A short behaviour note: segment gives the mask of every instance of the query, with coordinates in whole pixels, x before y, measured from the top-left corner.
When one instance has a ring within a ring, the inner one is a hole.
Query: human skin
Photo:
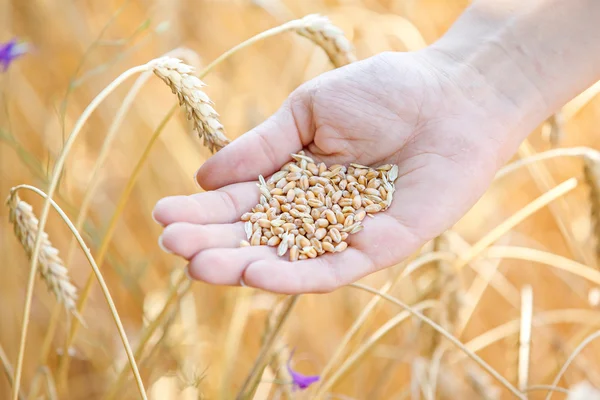
[[[158,241],[162,248],[189,260],[188,271],[192,278],[219,285],[246,285],[275,292],[292,294],[331,291],[381,269],[398,263],[459,220],[474,204],[489,186],[497,170],[513,155],[524,138],[541,122],[573,97],[600,78],[600,0],[481,0],[473,3],[442,38],[424,50],[407,53],[387,52],[326,73],[300,86],[271,118],[233,142],[206,161],[197,172],[197,181],[206,192],[187,196],[166,197],[157,203],[152,217],[166,228]],[[241,215],[256,205],[259,194],[255,182],[258,175],[269,176],[289,160],[289,155],[303,149],[310,156],[329,165],[355,162],[366,165],[398,164],[399,171],[393,203],[388,210],[364,221],[364,229],[348,239],[349,247],[346,251],[292,263],[276,256],[274,249],[266,246],[238,248],[240,239],[245,237]]]

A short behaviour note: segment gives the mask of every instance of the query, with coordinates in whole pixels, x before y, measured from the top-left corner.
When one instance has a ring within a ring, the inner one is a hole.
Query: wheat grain
[[[600,158],[595,155],[596,154],[585,155],[584,162],[584,174],[585,180],[590,189],[590,205],[591,209],[590,216],[592,224],[592,229],[595,242],[596,259],[600,261]]]
[[[201,90],[205,85],[199,78],[193,75],[194,69],[180,60],[176,58],[165,56],[155,60],[151,64],[154,73],[170,86],[173,93],[177,95],[180,104],[185,107],[188,119],[193,120],[194,127],[205,146],[209,148],[211,152],[216,152],[231,142],[225,135],[223,126],[220,121],[218,113],[212,108],[213,103],[208,96]]]
[[[51,243],[46,232],[41,232],[41,249],[39,259],[39,272],[41,277],[46,284],[48,288],[55,296],[58,302],[62,303],[68,311],[72,313],[79,318],[76,312],[77,289],[71,282],[68,273],[68,271],[59,255],[59,251]],[[32,206],[19,198],[18,194],[14,192],[8,198],[6,203],[9,208],[9,220],[14,226],[14,230],[15,234],[21,243],[28,257],[31,257],[33,248],[38,231],[38,220],[33,212]]]
[[[348,247],[347,240],[350,235],[362,231],[362,222],[368,213],[376,213],[386,209],[391,205],[394,182],[398,175],[397,165],[376,169],[352,163],[348,168],[341,165],[334,165],[328,168],[322,163],[318,164],[302,152],[290,155],[294,161],[287,163],[266,181],[263,176],[259,176],[257,185],[260,193],[260,202],[250,211],[241,216],[247,241],[242,240],[242,246],[254,246],[265,245],[276,247],[278,256],[283,256],[290,250],[289,260],[293,261],[315,258],[328,252],[342,252]],[[376,195],[387,196],[385,200]],[[381,187],[384,193],[374,188]]]
[[[296,24],[294,31],[298,34],[309,39],[324,50],[335,67],[340,67],[356,61],[353,47],[340,28],[331,23],[327,17],[316,14],[310,14],[296,21],[292,21]]]

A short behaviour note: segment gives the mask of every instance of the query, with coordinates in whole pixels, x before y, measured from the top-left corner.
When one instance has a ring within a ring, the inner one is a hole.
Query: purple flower
[[[287,366],[288,371],[292,378],[293,382],[294,388],[299,388],[297,389],[303,390],[307,388],[312,384],[320,380],[320,376],[318,375],[307,376],[294,371],[290,366],[292,355],[293,357],[293,350],[288,361]]]
[[[0,44],[0,64],[2,64],[2,72],[6,71],[12,61],[26,53],[28,49],[27,43],[20,43],[15,39],[13,39],[8,42],[4,44]]]

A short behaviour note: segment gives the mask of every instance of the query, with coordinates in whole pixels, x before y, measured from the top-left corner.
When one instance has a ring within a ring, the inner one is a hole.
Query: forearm
[[[443,57],[451,58],[451,72],[465,87],[466,92],[475,97],[489,89],[514,107],[509,107],[515,122],[515,130],[525,135],[545,118],[600,78],[600,0],[479,0],[474,2],[444,36],[431,47]],[[483,106],[497,107],[497,104],[490,103]],[[470,79],[474,72],[479,79]],[[507,110],[496,110],[501,113]]]

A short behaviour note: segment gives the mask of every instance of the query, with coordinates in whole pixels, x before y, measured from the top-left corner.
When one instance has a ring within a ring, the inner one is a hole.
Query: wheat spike
[[[600,260],[600,158],[587,155],[585,158],[584,169],[584,177],[586,182],[590,188],[590,196],[591,210],[590,214],[592,223],[592,230],[595,238],[596,254],[597,260]]]
[[[41,247],[39,258],[39,273],[50,291],[53,292],[59,302],[63,304],[67,310],[77,317],[76,311],[77,289],[71,282],[68,273],[68,271],[59,255],[59,251],[51,243],[46,232],[42,232]],[[33,212],[32,206],[19,198],[17,194],[13,192],[8,198],[6,203],[9,208],[9,220],[14,226],[14,230],[15,234],[23,246],[28,257],[31,257],[32,252],[36,237],[38,233],[38,220]]]
[[[309,39],[322,48],[326,53],[335,67],[341,67],[357,60],[354,54],[354,48],[341,29],[333,24],[327,17],[316,14],[311,14],[297,20],[297,26],[293,29],[296,33]]]
[[[185,107],[188,118],[193,120],[195,129],[205,145],[214,153],[227,145],[231,142],[225,135],[223,126],[219,119],[219,115],[212,106],[214,104],[206,94],[200,89],[206,85],[197,77],[193,75],[194,69],[180,60],[176,58],[166,56],[155,60],[152,64],[153,72],[171,87],[172,92],[177,95],[180,104]]]

